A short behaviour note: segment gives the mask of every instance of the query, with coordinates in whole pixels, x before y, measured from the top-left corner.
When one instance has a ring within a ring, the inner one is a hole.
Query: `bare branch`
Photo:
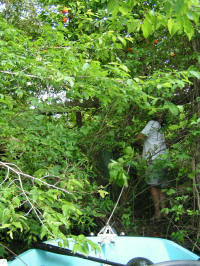
[[[19,75],[19,73],[18,72],[4,71],[1,70],[0,73],[11,75]],[[40,77],[34,75],[28,74],[26,74],[24,73],[25,76],[32,78],[41,79]]]
[[[72,193],[62,188],[60,188],[52,184],[50,184],[42,180],[41,178],[37,178],[27,174],[23,173],[15,164],[5,163],[4,162],[0,162],[0,166],[1,165],[5,167],[10,171],[14,173],[18,176],[23,176],[40,182],[48,187],[55,188],[53,189],[59,190],[63,192],[68,194],[72,194]],[[10,165],[14,166],[15,168],[11,167]],[[51,177],[55,177],[59,178],[60,177],[54,176]],[[15,169],[16,167],[18,169]]]
[[[20,260],[21,262],[27,266],[29,265],[23,260],[14,252],[3,244],[1,242],[0,245],[1,246],[7,250],[13,255],[17,257],[16,258]]]

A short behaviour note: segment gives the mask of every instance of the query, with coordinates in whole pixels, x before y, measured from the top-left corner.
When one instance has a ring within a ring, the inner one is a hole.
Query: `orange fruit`
[[[66,8],[64,8],[61,12],[65,14],[68,13],[68,9]]]
[[[158,40],[156,38],[154,41],[154,44],[158,44]]]
[[[68,18],[64,17],[63,20],[64,23],[67,23],[68,22]]]

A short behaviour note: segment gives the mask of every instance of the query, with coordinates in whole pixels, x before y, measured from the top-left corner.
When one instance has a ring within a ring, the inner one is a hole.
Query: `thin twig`
[[[198,249],[200,252],[200,247],[198,246],[196,242],[195,243],[193,242],[192,241],[188,235],[186,233],[185,237],[190,241],[193,246],[193,250],[194,248],[194,247]],[[181,229],[171,220],[170,220],[173,225],[173,226],[177,228],[177,232],[178,231]]]
[[[17,178],[16,178],[9,183],[8,188],[13,183],[19,188],[21,192],[22,193],[17,196],[25,195],[24,196],[26,200],[25,200],[22,205],[26,203],[27,203],[30,205],[30,209],[28,211],[25,215],[26,216],[32,211],[34,212],[41,225],[43,226],[52,237],[55,237],[44,223],[43,220],[45,221],[45,219],[43,215],[40,211],[36,206],[34,202],[34,205],[28,196],[29,192],[25,191],[23,186],[22,177],[30,178],[33,180],[39,181],[40,182],[48,187],[51,187],[57,190],[63,191],[64,192],[68,194],[73,194],[68,191],[64,189],[58,187],[54,185],[48,183],[40,179],[24,173],[21,171],[19,167],[18,167],[14,164],[10,163],[0,162],[0,166],[1,165],[7,168],[6,181],[9,177],[9,173],[12,172],[17,175]],[[17,186],[16,182],[15,184],[16,180],[19,184],[19,186]]]
[[[53,236],[53,235],[44,224],[37,212],[38,210],[32,203],[28,197],[27,194],[24,189],[23,186],[20,174],[18,174],[18,177],[21,189],[27,201],[31,207],[31,209],[29,211],[33,210],[40,223],[41,224],[45,227],[49,234]]]
[[[17,254],[4,245],[5,244],[0,243],[0,247],[1,246],[7,250],[12,254],[15,256],[16,256],[17,260],[18,259],[27,266],[29,265],[23,260],[19,257],[18,256]]]
[[[40,182],[49,187],[51,187],[58,190],[62,191],[68,194],[72,194],[72,193],[62,188],[60,188],[52,184],[50,184],[44,181],[39,178],[34,177],[30,175],[23,173],[16,165],[12,164],[13,165],[18,169],[20,170],[13,169],[15,168],[9,166],[9,163],[0,162],[0,165],[2,165],[7,168],[8,168],[18,176],[21,175],[25,177],[27,177]]]
[[[19,75],[20,71],[18,74],[18,72],[4,71],[1,70],[0,73],[11,75]],[[42,79],[40,77],[33,75],[29,74],[25,74],[24,72],[24,75],[28,77],[33,78]]]

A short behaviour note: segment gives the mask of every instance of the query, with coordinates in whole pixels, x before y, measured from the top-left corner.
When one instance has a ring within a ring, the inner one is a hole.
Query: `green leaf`
[[[90,64],[86,63],[85,63],[82,68],[84,71],[88,69],[90,66]]]
[[[192,36],[193,38],[194,32],[194,28],[192,24],[188,18],[186,17],[183,18],[183,23],[184,31],[186,34],[189,40],[191,40]]]
[[[170,112],[174,115],[178,115],[179,111],[178,107],[174,104],[170,102],[165,102],[164,107],[165,108],[169,109]]]
[[[119,39],[124,46],[126,46],[126,42],[125,38],[124,38],[120,36],[116,37]]]
[[[121,69],[125,71],[125,72],[129,72],[129,70],[127,66],[125,65],[120,64],[119,67]]]
[[[130,9],[125,6],[121,6],[120,5],[119,10],[123,15],[127,15],[130,11]]]
[[[155,26],[157,30],[158,29],[159,29],[161,25],[165,27],[166,27],[166,26],[168,22],[168,21],[167,17],[159,13],[157,15],[157,22]]]
[[[22,233],[23,231],[23,227],[21,223],[19,222],[13,222],[13,225],[17,228],[19,228]]]
[[[74,243],[73,250],[74,255],[75,254],[79,251],[81,251],[81,244],[80,243],[76,243],[75,245]]]
[[[13,204],[18,207],[19,207],[20,203],[21,203],[19,198],[15,197],[14,199],[13,197]]]
[[[129,177],[124,173],[122,174],[123,184],[126,186],[124,187],[128,187],[128,181]]]
[[[4,97],[0,99],[0,103],[3,103],[7,105],[9,109],[13,109],[13,105],[14,103],[13,99],[9,96],[5,95]]]
[[[38,169],[35,173],[34,171],[34,176],[40,178],[48,174],[48,173],[47,169]]]
[[[81,246],[81,248],[80,252],[86,255],[88,255],[89,251],[89,246],[87,242],[83,242]]]
[[[127,6],[129,7],[130,11],[131,11],[134,6],[137,5],[137,1],[129,0],[127,0]]]
[[[153,26],[149,21],[148,19],[147,21],[146,17],[142,25],[142,31],[145,38],[148,38],[153,32]]]
[[[47,235],[47,231],[45,227],[43,225],[41,228],[40,238],[42,239]]]
[[[108,11],[112,13],[113,17],[115,17],[116,16],[119,9],[119,1],[117,0],[109,0],[107,5]]]
[[[70,84],[71,87],[75,86],[74,85],[74,78],[73,77],[65,76],[64,79],[66,81]]]
[[[193,75],[191,76],[198,78],[196,79],[200,79],[200,72],[192,70],[189,72]]]
[[[186,2],[188,1],[182,0],[175,0],[174,3],[174,10],[175,12],[178,16],[183,14],[185,10],[186,11],[187,9],[187,4]]]
[[[180,25],[181,24],[177,23],[178,22],[172,19],[169,19],[168,22],[168,29],[171,36],[173,36],[179,29],[180,31]]]
[[[11,226],[11,224],[2,224],[4,225],[0,226],[1,229],[8,228],[12,227]]]
[[[197,12],[189,10],[187,14],[188,19],[189,19],[194,21],[197,26],[199,21],[199,16]]]
[[[140,20],[136,19],[130,19],[127,24],[128,29],[128,33],[137,32],[139,31],[141,27]]]
[[[124,153],[132,157],[133,157],[134,153],[134,151],[131,146],[129,146],[125,148]]]

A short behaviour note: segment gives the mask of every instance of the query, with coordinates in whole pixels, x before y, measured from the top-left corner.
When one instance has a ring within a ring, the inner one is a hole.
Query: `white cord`
[[[109,225],[109,223],[113,215],[118,204],[124,189],[125,185],[124,184],[121,190],[120,194],[116,203],[110,216],[107,222],[106,221],[106,225]],[[130,167],[130,166],[129,164],[127,172],[129,173]]]

